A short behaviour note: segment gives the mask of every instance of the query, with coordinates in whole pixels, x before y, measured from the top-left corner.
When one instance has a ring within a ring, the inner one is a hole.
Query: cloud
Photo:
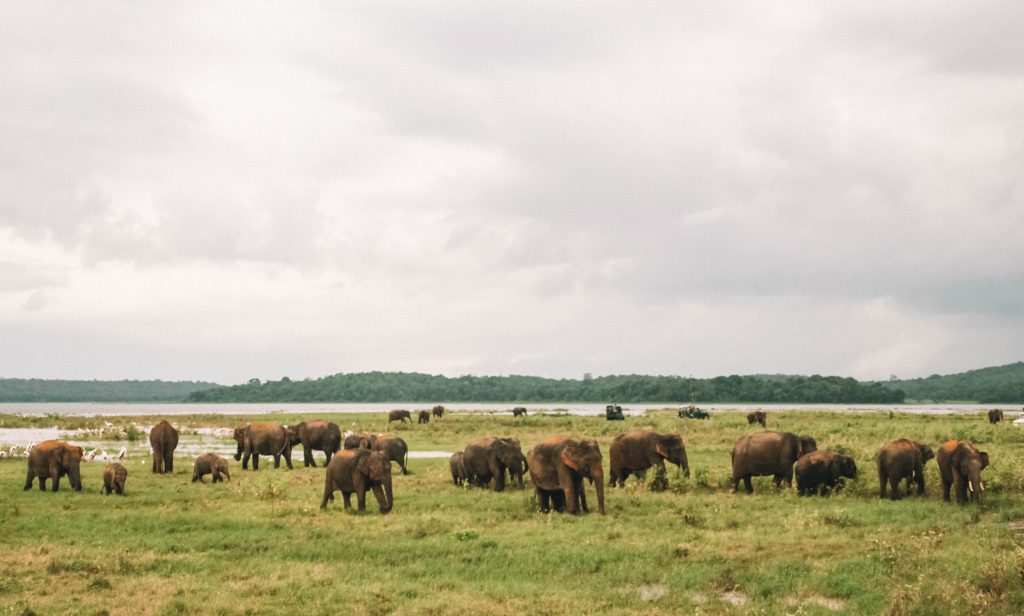
[[[184,5],[111,10],[98,3],[23,5],[0,30],[0,335],[11,350],[0,373],[40,376],[206,378],[228,381],[370,369],[539,374],[796,372],[910,376],[1017,360],[1024,327],[1024,246],[1015,235],[1024,224],[1024,79],[1017,3],[797,4],[782,8],[739,2],[704,7],[530,3],[497,7],[453,1],[438,6],[359,3],[340,6]]]

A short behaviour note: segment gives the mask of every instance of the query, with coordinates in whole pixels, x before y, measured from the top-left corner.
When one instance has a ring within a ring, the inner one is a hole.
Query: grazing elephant
[[[124,488],[127,476],[127,469],[122,465],[118,463],[111,463],[105,469],[103,475],[103,490],[107,496],[114,492],[122,496],[124,495]]]
[[[356,492],[358,511],[365,511],[367,489],[371,489],[378,502],[381,514],[387,514],[392,510],[394,501],[392,487],[391,464],[384,452],[377,451],[373,452],[363,449],[343,451],[334,457],[327,467],[324,493],[320,508],[325,509],[329,500],[333,501],[333,493],[340,490],[343,495],[345,509],[351,509],[351,494]]]
[[[603,468],[603,459],[597,442],[593,440],[578,440],[563,436],[554,436],[531,449],[527,455],[529,471],[534,485],[541,511],[547,513],[553,505],[556,511],[566,510],[571,514],[588,513],[583,480],[588,477],[594,484],[598,501],[598,512],[605,515]]]
[[[731,452],[733,471],[732,479],[734,491],[738,491],[740,480],[744,482],[747,493],[752,493],[751,476],[773,475],[777,488],[783,481],[792,486],[793,464],[803,455],[816,450],[816,443],[813,438],[785,432],[766,431],[743,436],[735,442]]]
[[[344,449],[348,450],[361,448],[366,449],[371,449],[376,440],[376,435],[368,432],[346,432],[344,435],[344,441],[343,443]]]
[[[178,432],[167,420],[163,420],[152,428],[149,435],[153,458],[152,473],[173,473],[173,455],[178,443],[179,436]]]
[[[1004,416],[1003,411],[999,409],[993,409],[988,411],[988,419],[991,424],[995,424],[1003,420]]]
[[[303,447],[303,458],[305,467],[317,467],[313,455],[313,450],[319,450],[325,453],[326,459],[324,465],[328,464],[331,458],[341,447],[341,434],[339,426],[335,423],[319,420],[301,422],[291,428],[293,433],[291,445],[295,446],[301,443]]]
[[[445,410],[444,406],[437,405],[432,408],[432,413],[434,417],[439,418],[443,417]]]
[[[512,410],[513,417],[527,416],[527,409],[524,407],[517,407]]]
[[[610,477],[609,486],[614,487],[617,483],[621,488],[630,473],[636,474],[641,473],[652,466],[656,466],[664,472],[666,460],[683,469],[686,477],[690,476],[687,454],[682,439],[679,435],[670,435],[648,430],[639,429],[619,434],[613,440],[610,447]]]
[[[950,488],[955,486],[957,504],[964,504],[970,501],[980,502],[981,493],[986,489],[980,477],[981,471],[989,465],[989,457],[987,453],[979,450],[968,441],[954,441],[945,442],[937,451],[936,459],[943,485],[943,500],[950,501]]]
[[[876,458],[878,475],[880,484],[880,498],[886,498],[886,484],[890,485],[890,496],[891,500],[897,500],[901,497],[899,484],[903,479],[907,479],[907,493],[910,493],[911,482],[916,482],[918,486],[918,494],[922,496],[925,492],[925,485],[923,467],[934,455],[932,449],[927,445],[907,439],[898,439],[888,444],[879,451]]]
[[[81,480],[80,463],[84,455],[84,449],[60,440],[49,440],[38,443],[28,452],[28,464],[27,477],[24,490],[30,490],[34,478],[38,478],[40,491],[45,491],[45,485],[46,479],[52,479],[52,492],[58,492],[61,477],[67,475],[74,491],[81,491],[82,487]]]
[[[458,486],[464,485],[466,478],[466,470],[463,462],[464,452],[456,452],[449,458],[450,469],[453,485]]]
[[[212,475],[212,483],[222,482],[224,479],[231,480],[227,461],[223,458],[212,453],[208,453],[200,456],[195,460],[192,482],[198,481],[204,484],[202,477],[207,474]]]
[[[388,420],[390,424],[390,422],[399,421],[404,423],[408,420],[411,424],[411,413],[407,410],[393,410],[388,413]]]
[[[507,467],[508,477],[508,481],[513,483],[513,485],[517,485],[519,489],[524,489],[524,477],[528,467],[526,456],[522,453],[520,448],[519,453],[519,460],[513,465]],[[519,441],[516,439],[508,439],[515,442],[516,446],[519,447]]]
[[[503,491],[505,487],[505,474],[507,469],[511,468],[516,469],[520,464],[522,452],[518,440],[489,437],[473,441],[465,447],[463,459],[469,484],[485,487],[494,479],[494,491],[499,492]]]
[[[758,423],[766,428],[766,416],[765,412],[761,411],[755,411],[745,415],[749,425],[750,424]]]
[[[291,451],[293,436],[293,432],[290,428],[275,423],[255,422],[234,430],[234,437],[237,443],[237,450],[234,457],[236,461],[241,459],[243,470],[247,470],[251,455],[253,463],[253,470],[258,470],[259,455],[268,455],[274,457],[274,467],[279,469],[282,456],[288,468],[292,469]]]
[[[842,478],[856,479],[857,471],[855,462],[852,457],[842,455],[829,451],[814,451],[801,456],[797,461],[795,467],[796,482],[799,496],[819,494],[823,496],[838,486]]]
[[[418,411],[418,424],[424,424],[429,423],[431,415],[428,411],[424,410]]]
[[[409,474],[407,466],[409,448],[405,441],[397,436],[379,434],[372,437],[368,443],[370,450],[383,452],[389,460],[398,463],[404,476]]]

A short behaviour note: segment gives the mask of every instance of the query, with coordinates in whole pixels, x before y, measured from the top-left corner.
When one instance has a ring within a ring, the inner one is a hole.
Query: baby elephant
[[[795,467],[798,495],[813,495],[819,493],[823,496],[838,485],[842,477],[856,479],[857,473],[855,461],[850,457],[840,455],[830,451],[815,451],[801,456],[796,463]]]
[[[746,417],[749,424],[759,423],[762,427],[766,427],[766,416],[765,412],[761,411],[753,411],[755,412],[748,413]]]
[[[227,461],[223,458],[211,453],[199,456],[195,461],[192,482],[198,481],[204,483],[202,477],[207,474],[212,475],[212,483],[222,482],[225,478],[231,480]]]
[[[394,503],[390,460],[386,452],[355,449],[341,452],[334,456],[326,468],[325,488],[320,508],[325,509],[329,501],[333,501],[335,491],[342,491],[345,509],[351,509],[351,496],[354,492],[357,497],[357,504],[359,512],[366,511],[366,492],[371,491],[378,501],[380,513],[387,514],[392,510]]]
[[[103,490],[107,496],[114,492],[124,497],[124,488],[127,476],[127,469],[122,465],[118,463],[111,463],[105,469],[103,475]]]
[[[999,422],[1003,420],[1004,414],[1002,410],[998,409],[993,409],[988,411],[988,419],[991,425]]]
[[[456,452],[449,458],[450,468],[450,472],[452,477],[453,485],[458,486],[462,486],[466,481],[467,475],[463,460],[464,452]]]
[[[424,410],[418,411],[418,424],[424,424],[429,423],[431,415],[428,411]]]

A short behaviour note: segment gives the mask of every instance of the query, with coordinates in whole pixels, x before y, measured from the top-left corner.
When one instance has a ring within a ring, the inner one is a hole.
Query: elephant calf
[[[437,405],[432,408],[432,413],[434,417],[439,418],[443,417],[445,410],[444,406]]]
[[[449,458],[450,472],[452,477],[453,485],[458,486],[464,485],[466,478],[466,470],[463,462],[464,452],[456,452]]]
[[[901,497],[899,485],[903,479],[907,479],[907,493],[910,494],[910,485],[912,481],[917,483],[919,496],[926,492],[923,469],[928,460],[934,457],[932,449],[927,445],[907,439],[898,439],[883,447],[877,454],[877,468],[880,485],[880,497],[884,499],[886,495],[886,486],[888,482],[890,489],[890,498],[895,501]]]
[[[988,419],[991,425],[999,422],[1003,420],[1004,416],[1003,411],[999,409],[993,409],[988,411]]]
[[[603,460],[598,443],[593,440],[578,440],[563,436],[554,436],[539,444],[529,451],[527,456],[530,475],[535,488],[541,511],[547,513],[553,505],[556,511],[567,510],[569,514],[588,513],[583,480],[588,478],[594,483],[598,504],[598,513],[605,515]]]
[[[762,427],[766,427],[766,416],[765,412],[761,411],[755,411],[747,414],[746,418],[749,424],[759,423]]]
[[[385,452],[362,449],[340,451],[327,466],[324,493],[320,508],[325,509],[329,501],[333,501],[335,491],[342,491],[345,509],[351,509],[351,493],[357,494],[357,505],[360,512],[365,511],[366,500],[365,496],[367,489],[371,489],[379,504],[381,514],[387,514],[392,510],[394,502],[392,486],[391,463]]]
[[[424,424],[429,423],[431,415],[428,411],[424,410],[418,411],[418,424]]]
[[[124,496],[124,488],[127,476],[127,469],[122,465],[118,463],[111,463],[105,469],[103,475],[103,490],[108,497],[113,491],[119,495]]]
[[[819,492],[823,496],[836,487],[842,478],[856,479],[857,473],[855,461],[851,457],[840,455],[830,451],[813,451],[800,457],[796,463],[795,470],[798,491],[798,495],[813,495]]]
[[[198,481],[203,484],[202,476],[209,474],[212,475],[212,483],[222,482],[224,479],[231,480],[227,461],[223,458],[211,453],[199,456],[195,461],[192,482]]]

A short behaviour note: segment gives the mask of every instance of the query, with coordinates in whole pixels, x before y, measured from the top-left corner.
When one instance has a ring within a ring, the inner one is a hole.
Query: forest
[[[464,402],[685,402],[692,400],[707,402],[821,403],[898,403],[904,400],[904,392],[875,383],[861,383],[854,379],[832,376],[788,377],[726,376],[707,379],[693,379],[675,376],[623,375],[576,379],[554,379],[531,376],[462,376],[455,378],[417,373],[391,372],[367,372],[334,375],[321,378],[295,381],[286,377],[276,381],[250,380],[247,384],[193,392],[188,397],[189,402],[418,402],[431,401]]]
[[[903,391],[908,400],[931,402],[963,402],[1020,404],[1024,403],[1024,362],[1017,362],[1007,365],[985,368],[949,375],[934,374],[929,377],[905,380],[893,380],[883,384],[889,387]]]
[[[215,383],[196,381],[128,380],[115,381],[27,379],[1,378],[0,383],[0,402],[182,402],[190,393],[220,386]]]

